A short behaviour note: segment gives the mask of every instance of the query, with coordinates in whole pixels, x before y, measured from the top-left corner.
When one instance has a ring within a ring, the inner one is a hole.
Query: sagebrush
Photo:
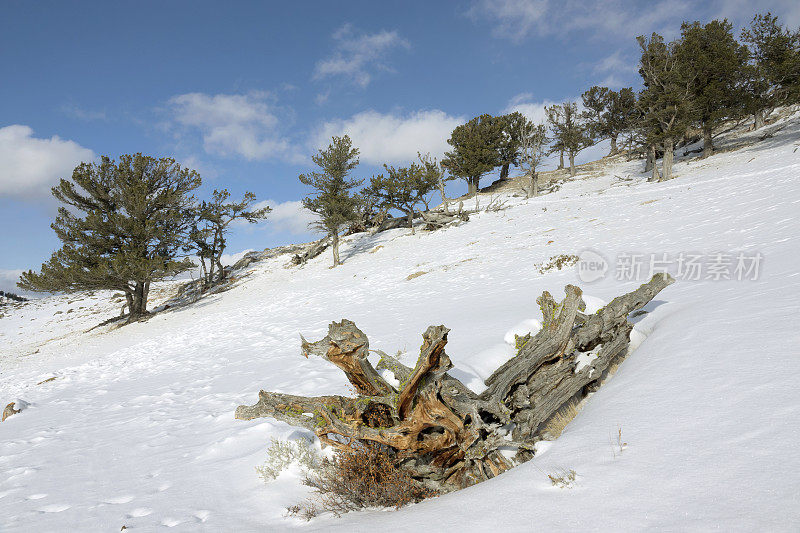
[[[258,475],[266,482],[274,480],[292,464],[297,464],[306,473],[318,469],[322,462],[321,456],[311,442],[305,439],[301,439],[294,441],[284,441],[273,439],[267,451],[267,461],[256,468]]]

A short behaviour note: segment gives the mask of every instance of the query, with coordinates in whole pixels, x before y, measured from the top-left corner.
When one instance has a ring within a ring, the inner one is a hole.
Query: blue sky
[[[19,270],[37,267],[60,245],[49,227],[56,208],[48,189],[81,161],[133,152],[174,157],[204,177],[203,196],[216,187],[228,187],[236,196],[249,189],[275,209],[270,222],[236,230],[228,249],[232,252],[312,239],[305,226],[310,219],[297,202],[307,192],[296,176],[311,169],[310,156],[334,134],[349,133],[363,153],[356,177],[370,177],[384,162],[402,165],[421,151],[441,155],[452,127],[480,113],[498,114],[515,108],[539,120],[544,105],[579,96],[589,85],[637,86],[635,35],[656,31],[675,38],[681,21],[727,17],[739,28],[757,11],[771,10],[794,28],[800,23],[800,3],[793,0],[687,2],[665,1],[478,0],[471,2],[183,2],[33,2],[5,0],[0,6],[0,287],[10,289]],[[459,194],[464,187],[455,182],[451,194]]]

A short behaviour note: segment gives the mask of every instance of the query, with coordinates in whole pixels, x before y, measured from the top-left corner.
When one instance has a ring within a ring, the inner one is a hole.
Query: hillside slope
[[[85,319],[60,341],[43,343],[52,331],[26,324],[47,318],[18,308],[0,321],[0,341],[11,344],[0,379],[0,402],[22,399],[26,408],[0,426],[0,531],[118,531],[122,524],[134,530],[259,531],[297,527],[307,530],[498,530],[564,529],[629,531],[650,527],[672,530],[796,530],[800,521],[800,459],[795,449],[800,436],[796,375],[800,372],[800,334],[794,320],[800,294],[799,152],[800,120],[793,118],[774,137],[746,148],[677,164],[675,181],[648,184],[638,162],[609,161],[605,174],[566,183],[558,192],[531,200],[509,199],[508,210],[474,215],[468,223],[433,233],[400,231],[347,237],[342,248],[343,266],[330,270],[328,253],[299,268],[285,268],[288,255],[250,265],[248,278],[230,290],[117,330],[83,334]],[[245,422],[232,419],[236,405],[254,402],[259,388],[307,395],[347,393],[347,381],[333,365],[300,357],[298,332],[313,340],[323,336],[329,321],[349,317],[368,335],[372,346],[391,353],[402,349],[412,362],[426,326],[443,323],[451,329],[447,351],[456,366],[453,373],[474,387],[514,350],[503,338],[539,318],[535,298],[545,289],[560,297],[567,282],[583,286],[588,304],[595,306],[633,288],[648,276],[650,254],[677,256],[681,253],[718,254],[762,255],[758,279],[728,280],[682,279],[661,293],[636,324],[644,340],[555,442],[542,446],[534,459],[489,482],[393,512],[376,511],[316,519],[310,523],[284,518],[285,508],[304,499],[305,490],[290,473],[266,485],[255,474],[270,438],[296,438],[305,432],[268,419]],[[609,275],[593,284],[581,283],[573,268],[540,273],[538,267],[557,254],[577,254],[590,248],[609,260]],[[640,279],[614,279],[618,254],[644,254]],[[576,488],[554,489],[546,474],[566,469],[577,471]],[[37,353],[13,348],[20,334],[41,337]],[[47,300],[39,304],[52,312],[76,305]],[[614,448],[619,430],[627,448]]]

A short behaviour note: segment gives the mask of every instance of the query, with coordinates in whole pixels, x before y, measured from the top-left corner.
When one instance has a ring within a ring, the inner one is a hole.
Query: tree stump
[[[377,443],[394,450],[399,464],[423,487],[439,492],[449,492],[496,476],[520,462],[529,459],[548,419],[567,403],[594,390],[612,362],[627,355],[632,327],[626,317],[648,303],[660,291],[675,280],[667,274],[658,274],[637,289],[615,299],[590,317],[581,312],[585,307],[580,288],[567,284],[565,299],[559,303],[546,291],[537,300],[543,316],[543,328],[535,335],[519,339],[519,353],[497,369],[486,381],[487,389],[478,395],[446,372],[453,366],[445,350],[449,329],[442,325],[427,327],[414,369],[383,353],[376,369],[368,362],[369,344],[366,335],[350,320],[330,323],[328,335],[313,344],[301,337],[303,356],[318,355],[343,370],[359,396],[355,397],[331,396],[307,397],[260,391],[257,404],[236,408],[236,418],[247,420],[259,417],[269,417],[312,430],[323,444],[349,451],[352,440]],[[400,384],[394,388],[378,371],[391,371]],[[578,369],[577,357],[591,351],[591,361]],[[501,449],[517,449],[513,461],[501,453]]]

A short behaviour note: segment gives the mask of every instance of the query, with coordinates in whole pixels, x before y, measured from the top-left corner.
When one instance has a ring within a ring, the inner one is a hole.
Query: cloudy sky
[[[400,164],[414,158],[418,150],[441,156],[451,129],[474,115],[518,110],[540,120],[544,105],[576,97],[591,85],[637,86],[635,35],[657,31],[671,38],[677,35],[681,21],[728,17],[738,28],[750,21],[756,9],[772,11],[795,28],[800,22],[800,4],[795,0],[640,1],[509,0],[378,2],[203,2],[33,2],[5,0],[0,5],[0,287],[10,288],[20,269],[37,268],[59,244],[49,227],[56,208],[48,190],[81,161],[133,152],[172,157],[198,170],[204,178],[203,195],[218,187],[228,187],[235,195],[250,190],[276,210],[268,223],[237,229],[228,251],[232,252],[312,239],[306,227],[310,219],[297,201],[307,192],[296,176],[311,169],[310,156],[335,134],[348,133],[362,152],[358,177],[370,177],[383,163]]]

